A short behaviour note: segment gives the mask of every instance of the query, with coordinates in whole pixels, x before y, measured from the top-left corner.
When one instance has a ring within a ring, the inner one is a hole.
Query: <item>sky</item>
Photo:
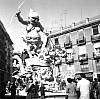
[[[25,1],[24,2],[20,9],[21,9],[21,14],[24,19],[26,19],[28,16],[30,8],[34,10],[38,13],[40,17],[40,21],[42,25],[43,25],[45,29],[52,30],[60,27],[61,26],[70,25],[74,22],[78,22],[85,19],[85,18],[89,18],[94,17],[98,15],[100,15],[100,0],[0,0],[0,19],[3,23],[10,37],[14,44],[13,44],[15,51],[19,51],[24,50],[22,49],[26,47],[26,44],[22,41],[22,37],[25,36],[26,33],[25,28],[27,27],[18,22],[17,17],[16,19],[15,14],[18,10],[18,6],[19,7],[21,1]]]

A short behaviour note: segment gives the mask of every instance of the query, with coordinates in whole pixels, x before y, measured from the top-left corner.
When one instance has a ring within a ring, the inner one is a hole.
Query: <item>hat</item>
[[[37,12],[32,10],[33,9],[30,9],[29,16],[30,17],[40,18],[39,17],[39,16]]]

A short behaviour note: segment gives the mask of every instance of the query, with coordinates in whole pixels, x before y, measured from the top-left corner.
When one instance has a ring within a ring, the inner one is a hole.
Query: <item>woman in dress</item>
[[[79,99],[77,98],[76,87],[76,83],[73,82],[73,79],[69,78],[67,78],[68,85],[67,83],[66,88],[66,92],[68,96],[68,99]]]
[[[27,94],[26,99],[34,99],[35,89],[35,85],[33,83],[33,79],[29,79],[29,80],[26,86],[26,90]]]

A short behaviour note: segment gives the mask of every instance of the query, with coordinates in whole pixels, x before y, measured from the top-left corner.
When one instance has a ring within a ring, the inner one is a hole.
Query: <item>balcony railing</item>
[[[83,65],[88,64],[88,60],[84,60],[86,61],[80,61],[80,65]]]
[[[57,43],[54,47],[54,48],[58,48],[59,50],[60,46],[59,43],[58,45]]]
[[[71,41],[68,43],[65,42],[64,45],[65,49],[70,48],[72,48],[72,42]]]
[[[88,61],[88,54],[83,54],[78,56],[79,62],[86,61]]]
[[[100,41],[100,33],[96,35],[92,35],[91,38],[91,40],[93,43],[98,42]]]
[[[97,63],[96,66],[96,71],[99,72],[100,72],[100,63]]]
[[[89,68],[88,67],[86,68],[81,68],[81,71],[84,72],[89,72]]]
[[[74,62],[74,58],[65,58],[66,65],[67,64],[75,63]]]
[[[97,53],[93,52],[93,57],[95,60],[100,59],[100,53]]]
[[[86,43],[86,38],[85,38],[82,40],[77,39],[77,44],[78,46],[83,45],[87,44]]]

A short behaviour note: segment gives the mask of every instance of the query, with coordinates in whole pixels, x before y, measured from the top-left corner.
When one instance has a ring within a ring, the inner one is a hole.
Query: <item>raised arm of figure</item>
[[[16,14],[17,17],[19,21],[20,22],[25,25],[28,25],[29,23],[29,21],[28,20],[24,20],[21,16],[20,13],[21,15],[21,11],[19,10]]]

